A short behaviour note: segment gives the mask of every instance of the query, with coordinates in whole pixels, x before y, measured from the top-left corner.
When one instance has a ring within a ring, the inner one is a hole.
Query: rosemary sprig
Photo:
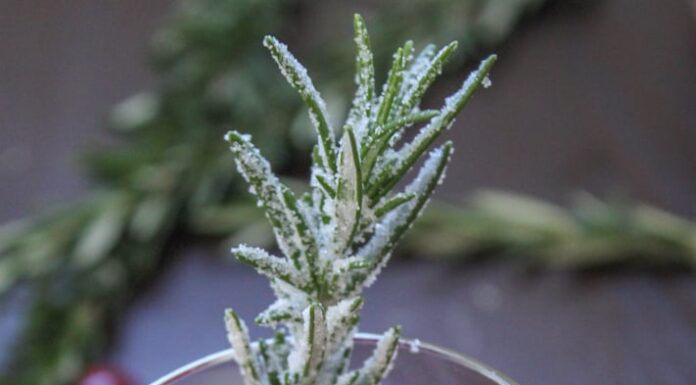
[[[251,343],[245,324],[233,310],[227,310],[225,320],[234,355],[246,385],[378,385],[389,371],[396,354],[400,331],[398,326],[390,329],[382,336],[371,356],[357,369],[349,370],[350,353],[362,303],[361,292],[374,281],[400,240],[421,213],[437,185],[441,183],[453,150],[452,142],[447,142],[425,155],[432,142],[449,127],[475,91],[485,83],[496,57],[489,56],[430,118],[411,141],[397,147],[394,138],[407,128],[384,130],[419,112],[419,102],[457,44],[449,44],[435,56],[419,55],[423,60],[413,60],[412,43],[408,42],[395,53],[390,74],[379,96],[375,93],[374,66],[370,41],[362,16],[354,16],[356,52],[356,90],[352,105],[337,144],[324,102],[304,68],[282,43],[269,35],[263,40],[286,79],[304,100],[318,138],[310,180],[310,190],[299,197],[273,173],[269,163],[251,142],[251,136],[232,131],[226,135],[239,172],[249,184],[273,229],[282,257],[273,256],[262,249],[241,245],[232,249],[232,255],[268,277],[278,300],[256,319],[260,323],[280,328],[285,337],[276,349],[262,349],[266,342]],[[421,158],[427,158],[413,180],[398,194],[392,189]],[[367,158],[372,161],[368,169],[363,166]]]
[[[461,207],[439,203],[440,208],[426,212],[413,235],[405,240],[405,250],[416,255],[460,260],[468,255],[479,255],[483,252],[502,252],[515,256],[517,261],[549,268],[589,268],[613,265],[628,265],[648,267],[670,266],[692,268],[696,267],[696,227],[694,223],[652,206],[625,200],[602,201],[586,193],[577,194],[570,209],[520,195],[491,191],[480,191]]]

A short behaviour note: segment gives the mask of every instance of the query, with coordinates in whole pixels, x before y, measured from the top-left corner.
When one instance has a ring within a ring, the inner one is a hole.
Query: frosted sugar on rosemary
[[[378,95],[375,85],[373,57],[364,20],[357,14],[354,19],[356,54],[356,92],[339,140],[335,138],[324,100],[314,86],[306,70],[282,42],[268,36],[263,41],[289,84],[297,90],[305,104],[318,137],[312,156],[310,191],[298,196],[278,179],[249,136],[232,130],[226,135],[239,172],[249,184],[272,227],[282,256],[274,256],[261,249],[241,245],[232,249],[232,255],[269,278],[277,300],[256,318],[257,323],[277,329],[276,338],[251,343],[243,320],[232,309],[226,312],[225,320],[234,355],[247,385],[377,385],[388,373],[396,356],[400,333],[398,325],[383,334],[371,356],[357,370],[348,369],[363,302],[361,291],[374,281],[399,241],[425,207],[436,186],[441,183],[453,151],[452,143],[448,142],[429,150],[441,133],[449,127],[476,89],[491,84],[487,77],[496,56],[486,58],[439,110],[421,110],[419,106],[422,98],[456,48],[456,41],[438,50],[430,44],[414,57],[414,43],[409,41],[397,50],[385,84]],[[393,190],[423,156],[427,158],[413,180],[401,191]],[[424,124],[414,139],[396,148],[403,132],[411,126]]]

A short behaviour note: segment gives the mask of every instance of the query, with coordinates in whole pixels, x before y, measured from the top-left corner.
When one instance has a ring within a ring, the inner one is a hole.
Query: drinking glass
[[[392,370],[384,381],[382,385],[517,385],[516,383],[498,371],[474,359],[441,347],[415,340],[401,339],[399,346],[399,351]],[[233,357],[231,349],[209,355],[182,367],[154,382],[150,385],[244,385]],[[380,336],[360,333],[356,337],[352,362],[359,364],[370,355],[377,343]]]

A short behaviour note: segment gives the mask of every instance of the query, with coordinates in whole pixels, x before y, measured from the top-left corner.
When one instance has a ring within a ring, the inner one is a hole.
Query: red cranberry
[[[88,369],[78,381],[76,385],[133,385],[129,378],[121,371],[113,367],[102,365],[94,366]]]

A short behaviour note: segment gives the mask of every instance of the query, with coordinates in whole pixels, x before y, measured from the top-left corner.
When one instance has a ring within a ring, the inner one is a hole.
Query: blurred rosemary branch
[[[277,86],[275,79],[266,75],[276,71],[258,42],[265,33],[295,36],[307,47],[308,65],[327,88],[323,90],[333,116],[341,116],[349,101],[335,97],[351,87],[351,44],[335,45],[337,31],[332,28],[311,36],[300,30],[304,20],[322,20],[327,27],[353,13],[352,4],[345,3],[346,12],[326,10],[321,2],[266,0],[185,0],[154,37],[150,60],[161,81],[157,90],[133,96],[115,108],[111,126],[127,143],[114,150],[86,155],[85,166],[101,188],[79,202],[0,228],[0,299],[20,284],[30,289],[25,327],[1,370],[0,384],[70,384],[89,362],[101,358],[107,348],[109,332],[139,289],[156,276],[158,267],[167,262],[165,251],[174,234],[239,237],[262,244],[270,237],[265,222],[260,218],[230,168],[232,160],[219,138],[231,127],[251,127],[256,142],[278,170],[290,174],[308,164],[307,149],[313,140],[299,103],[290,89]],[[654,264],[672,263],[689,266],[696,264],[693,224],[645,206],[617,206],[589,200],[576,208],[573,213],[525,198],[486,194],[467,205],[428,210],[416,238],[406,239],[405,251],[415,255],[450,256],[491,249],[514,249],[540,263],[585,266],[635,259]],[[401,3],[391,0],[372,3],[366,12],[374,29],[375,45],[386,49],[375,53],[377,63],[387,63],[387,52],[408,36],[420,41],[460,40],[460,56],[453,61],[461,66],[481,48],[496,44],[506,37],[522,16],[539,8],[545,0],[435,0]]]
[[[696,224],[649,205],[622,200],[603,201],[587,193],[577,193],[569,209],[522,195],[493,191],[477,192],[464,206],[453,206],[439,203],[422,218],[417,234],[406,239],[405,249],[418,255],[460,259],[464,256],[503,251],[524,263],[554,268],[591,268],[612,265],[630,264],[635,266],[654,267],[664,266],[693,268],[696,264]]]

